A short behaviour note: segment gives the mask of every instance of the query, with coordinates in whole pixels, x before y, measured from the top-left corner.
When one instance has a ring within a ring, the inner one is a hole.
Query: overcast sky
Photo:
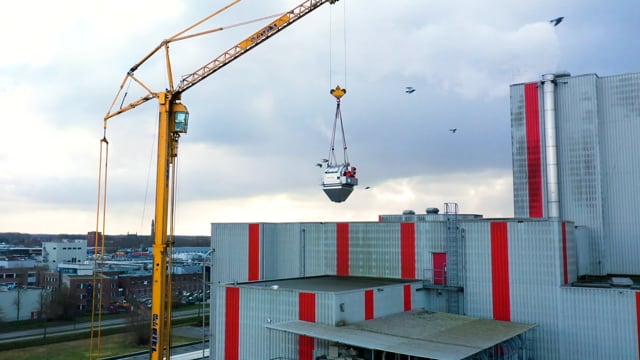
[[[552,1],[464,0],[341,0],[335,5],[325,5],[184,93],[183,100],[190,110],[189,132],[180,139],[175,233],[185,235],[209,235],[211,222],[376,221],[379,214],[394,214],[410,208],[421,214],[428,206],[442,209],[445,202],[458,203],[460,213],[482,214],[486,217],[513,217],[509,84],[539,80],[543,73],[565,70],[575,74],[596,73],[601,76],[639,71],[640,2],[636,0],[603,1],[589,0]],[[0,31],[4,34],[0,59],[0,100],[2,131],[0,146],[0,232],[57,233],[83,233],[96,229],[100,139],[103,134],[103,119],[127,70],[161,42],[223,6],[227,1],[114,0],[105,2],[62,0],[6,3],[0,13]],[[156,129],[158,104],[155,100],[109,120],[106,135],[110,143],[106,229],[107,234],[148,233],[154,214]],[[350,162],[357,166],[360,184],[345,203],[331,203],[320,187],[322,170],[314,165],[328,154],[336,103],[328,90],[338,85],[348,88],[341,105]],[[176,79],[197,69],[263,26],[262,21],[174,44],[170,51]],[[283,12],[299,4],[301,0],[272,1],[244,0],[196,30],[223,27]],[[135,74],[155,92],[168,87],[162,55],[145,63]],[[127,100],[133,100],[141,88],[133,84]],[[548,20],[564,15],[565,20],[555,28]],[[407,85],[417,89],[412,95],[403,92]]]

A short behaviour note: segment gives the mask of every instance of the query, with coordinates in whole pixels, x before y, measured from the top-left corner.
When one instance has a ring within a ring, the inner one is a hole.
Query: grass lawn
[[[9,350],[0,352],[0,359],[25,360],[77,360],[90,358],[90,339],[83,340],[77,340],[38,347],[39,346],[14,350]],[[120,334],[101,337],[99,358],[119,355],[148,350],[149,346],[136,346],[131,344],[129,340],[131,336],[127,334]],[[173,345],[178,345],[194,341],[193,338],[187,337],[173,336]],[[98,353],[95,338],[94,341],[93,358],[97,358]]]

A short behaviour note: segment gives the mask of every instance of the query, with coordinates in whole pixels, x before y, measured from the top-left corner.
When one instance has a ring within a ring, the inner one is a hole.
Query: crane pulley
[[[356,176],[356,167],[350,164],[347,152],[347,146],[340,105],[341,105],[341,98],[346,94],[346,90],[338,86],[329,92],[336,98],[336,110],[335,114],[329,155],[326,162],[326,167],[322,179],[323,190],[332,202],[342,202],[347,199],[353,190],[354,186],[358,185],[358,180]],[[339,162],[335,154],[335,141],[338,124],[339,123],[342,140],[343,154],[342,162]]]

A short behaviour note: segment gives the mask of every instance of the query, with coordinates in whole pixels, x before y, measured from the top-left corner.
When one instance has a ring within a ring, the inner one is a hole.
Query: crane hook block
[[[341,100],[339,99],[346,94],[346,89],[341,88],[339,85],[334,89],[331,89],[330,92],[337,100]]]

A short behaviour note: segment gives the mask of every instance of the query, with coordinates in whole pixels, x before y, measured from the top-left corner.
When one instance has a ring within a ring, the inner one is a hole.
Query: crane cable
[[[346,44],[347,40],[346,33],[346,6],[343,4],[343,29],[344,75],[345,89],[338,86],[329,92],[336,98],[336,109],[333,126],[330,148],[330,153],[328,159],[328,166],[337,166],[337,159],[335,155],[335,140],[338,121],[339,121],[342,138],[343,150],[343,156],[344,164],[349,164],[346,139],[340,106],[341,102],[341,97],[346,94],[347,78],[347,48]],[[333,27],[332,10],[329,10],[329,17],[329,78],[330,86],[333,86],[332,78],[333,74]]]
[[[178,157],[174,156],[172,161],[173,165],[171,169],[170,185],[169,224],[169,229],[167,249],[168,264],[166,292],[167,296],[166,300],[168,309],[172,309],[173,295],[172,285],[173,285],[172,277],[173,263],[173,246],[175,242],[175,226],[177,175],[177,161]],[[166,336],[165,343],[167,346],[167,359],[170,359],[171,355],[171,338],[172,316],[168,316],[166,323],[166,327],[169,331],[165,331]],[[174,154],[177,154],[179,134],[173,134],[174,138]]]
[[[330,147],[329,161],[328,164],[330,166],[337,166],[337,159],[335,155],[335,141],[337,125],[339,120],[342,137],[343,151],[343,155],[344,163],[347,164],[349,163],[347,152],[347,146],[342,117],[341,113],[340,104],[340,99],[341,98],[337,97],[337,103],[336,110],[333,127],[332,136]],[[333,91],[341,89],[339,87]]]
[[[343,50],[344,84],[344,88],[348,88],[347,79],[347,31],[346,29],[347,25],[346,20],[347,16],[346,9],[346,5],[347,4],[343,3],[343,42]],[[330,7],[329,12],[329,79],[330,87],[334,86],[333,85],[332,76],[333,78],[333,14],[332,7]]]
[[[98,281],[98,257],[100,257],[100,269],[104,269],[104,254],[105,248],[104,244],[106,224],[107,176],[109,143],[106,137],[106,123],[105,121],[103,138],[100,141],[99,160],[98,183],[95,236],[94,241],[94,256],[91,307],[92,307],[91,318],[90,341],[90,359],[96,359],[100,358],[101,325],[102,316],[102,302],[103,280],[102,271]],[[97,338],[94,340],[96,315],[97,310]],[[102,220],[102,227],[100,232],[100,220]],[[96,344],[94,350],[94,341]],[[95,299],[99,299],[97,303]]]

